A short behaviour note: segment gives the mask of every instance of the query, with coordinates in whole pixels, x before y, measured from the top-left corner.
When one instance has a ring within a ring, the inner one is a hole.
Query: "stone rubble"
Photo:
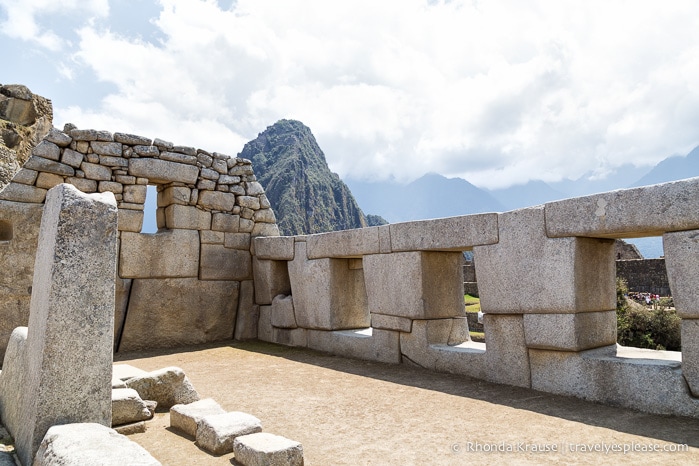
[[[142,399],[156,401],[161,408],[168,409],[177,404],[188,404],[199,400],[199,395],[181,368],[175,367],[169,367],[150,372],[144,375],[134,377],[130,379],[126,380],[127,387],[136,390]]]

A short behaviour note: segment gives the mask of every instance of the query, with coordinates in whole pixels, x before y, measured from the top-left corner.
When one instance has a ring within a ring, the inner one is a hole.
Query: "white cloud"
[[[240,0],[225,11],[213,0],[161,0],[162,11],[153,24],[160,42],[122,35],[102,22],[80,28],[75,59],[117,89],[91,110],[76,108],[57,109],[56,116],[75,119],[81,127],[114,124],[113,131],[126,130],[228,153],[238,152],[246,141],[280,118],[298,118],[313,130],[333,170],[345,177],[395,177],[406,181],[429,171],[463,177],[480,186],[504,186],[531,178],[554,181],[590,173],[602,177],[623,164],[649,165],[673,153],[686,153],[699,142],[699,4],[678,0],[660,7],[654,2],[578,2],[501,0],[488,2],[407,0],[332,2],[317,0]],[[44,1],[36,0],[24,20],[29,27]],[[17,3],[0,0],[0,5],[19,16]],[[35,29],[32,38],[51,30]]]

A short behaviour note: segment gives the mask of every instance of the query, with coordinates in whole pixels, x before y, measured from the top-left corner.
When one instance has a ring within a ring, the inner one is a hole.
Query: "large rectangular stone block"
[[[291,294],[291,285],[286,261],[263,260],[253,257],[253,272],[255,284],[255,303],[263,305],[267,305],[271,304],[274,297],[280,294],[287,295]]]
[[[679,232],[667,233],[663,235],[663,243],[667,273],[675,306],[680,317],[687,319],[699,319],[699,229]],[[682,342],[684,347],[684,338]]]
[[[221,245],[209,244],[201,244],[201,250],[199,276],[200,280],[244,280],[252,278],[252,257],[249,251],[245,250],[231,249]]]
[[[168,279],[133,279],[131,295],[119,351],[127,351],[151,348],[173,347],[232,339],[236,320],[239,291],[239,282],[223,281],[201,281],[194,278],[172,278]]]
[[[570,314],[524,314],[524,326],[526,345],[529,348],[549,349],[567,351],[579,351],[616,344],[617,335],[617,318],[615,309],[610,311],[590,312]]]
[[[545,207],[546,213],[546,230],[548,235],[552,237],[579,236],[617,238],[647,236],[659,236],[666,232],[699,229],[699,210],[696,203],[699,198],[699,177],[690,179],[644,187],[621,190],[547,203]]]
[[[418,319],[446,318],[464,315],[462,257],[461,252],[402,252],[398,253],[369,255],[363,259],[369,310],[373,313]]]
[[[4,264],[0,269],[0,295],[30,295],[34,271],[35,256],[37,248],[40,224],[43,208],[42,204],[32,204],[20,202],[0,201],[0,264]]]
[[[453,217],[400,223],[390,225],[391,248],[393,252],[404,251],[428,250],[441,251],[461,251],[470,250],[473,246],[491,244],[498,242],[498,214],[491,213]]]
[[[297,324],[299,327],[330,330],[360,328],[370,327],[370,320],[363,274],[361,269],[350,269],[350,259],[306,259],[306,242],[296,242],[294,260],[288,262],[288,268]]]
[[[8,427],[15,438],[18,454],[24,464],[31,464],[40,443],[50,426],[61,423],[93,422],[111,426],[111,387],[117,239],[117,207],[113,194],[84,194],[71,185],[61,184],[49,191],[41,225],[35,268],[26,351],[27,360],[25,393],[22,423]]]
[[[199,171],[198,167],[164,160],[145,158],[130,158],[129,163],[128,174],[134,176],[148,178],[151,183],[162,183],[179,182],[189,184],[194,184],[197,182]]]
[[[119,209],[118,220],[118,231],[138,233],[142,230],[144,216],[144,212],[139,210]]]
[[[207,209],[229,212],[233,210],[236,202],[236,198],[235,194],[221,192],[219,191],[201,191],[198,200],[198,204]]]
[[[295,238],[292,236],[278,236],[276,237],[257,237],[253,239],[255,255],[260,259],[277,260],[292,260],[294,257],[294,248]]]
[[[364,228],[338,231],[316,234],[307,236],[306,240],[307,244],[307,253],[309,259],[329,258],[360,258],[364,255],[369,254],[379,254],[379,232],[378,227]]]
[[[199,264],[200,248],[199,235],[196,230],[164,230],[154,234],[145,234],[126,232],[122,232],[119,267],[119,277],[124,278],[174,278],[197,277],[199,272]]]
[[[47,190],[45,189],[39,188],[32,186],[11,182],[0,193],[0,200],[30,203],[40,203],[44,202]]]
[[[473,247],[481,306],[485,313],[569,313],[612,310],[616,308],[614,240],[583,238],[550,238],[546,236],[543,206],[503,213],[499,219],[499,243],[491,245]]]
[[[180,229],[203,230],[211,229],[211,213],[206,211],[200,210],[193,206],[186,206],[173,204],[165,208],[165,226],[170,229]]]

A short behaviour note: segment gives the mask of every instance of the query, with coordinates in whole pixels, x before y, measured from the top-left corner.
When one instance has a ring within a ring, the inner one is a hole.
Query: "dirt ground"
[[[212,397],[227,411],[242,411],[260,418],[264,431],[302,442],[306,465],[442,465],[485,464],[652,464],[673,465],[699,463],[699,420],[647,414],[524,389],[494,384],[461,376],[435,373],[415,368],[354,360],[311,351],[256,342],[185,348],[173,353],[155,351],[117,354],[114,361],[127,363],[148,371],[170,366],[182,367],[202,397]],[[169,428],[169,413],[158,413],[148,424],[148,432],[129,436],[165,465],[236,465],[232,454],[215,457],[198,448],[191,439]],[[652,451],[677,448],[677,444],[689,444],[689,450],[684,452]],[[625,448],[638,450],[634,452],[612,451]]]

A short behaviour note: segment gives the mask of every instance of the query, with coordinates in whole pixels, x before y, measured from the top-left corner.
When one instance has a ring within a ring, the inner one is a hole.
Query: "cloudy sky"
[[[407,182],[429,172],[464,178],[481,187],[503,187],[533,179],[548,181],[607,176],[624,164],[649,166],[672,154],[686,154],[699,143],[699,2],[691,0],[654,1],[460,0],[226,0],[0,0],[0,84],[20,83],[53,100],[55,127],[71,121],[80,127],[133,133],[235,155],[247,141],[281,118],[298,119],[311,128],[334,171],[344,178],[371,180],[390,177]]]

